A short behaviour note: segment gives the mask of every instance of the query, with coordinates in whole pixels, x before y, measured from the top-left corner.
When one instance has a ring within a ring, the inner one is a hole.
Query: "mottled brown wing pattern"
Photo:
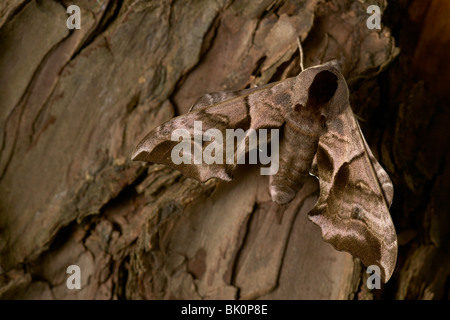
[[[317,173],[320,183],[320,193],[318,201],[315,207],[309,214],[309,218],[321,228],[323,238],[337,249],[347,251],[360,258],[366,266],[373,265],[379,266],[381,271],[381,279],[384,283],[389,280],[394,270],[397,256],[397,238],[395,230],[389,211],[393,196],[393,186],[387,174],[374,157],[363,136],[349,104],[345,111],[331,124],[327,133],[320,138],[317,156]]]
[[[159,126],[146,135],[133,151],[132,158],[134,160],[165,164],[170,166],[180,171],[186,176],[204,182],[212,178],[216,178],[227,181],[231,180],[235,164],[208,164],[174,164],[171,158],[171,150],[179,142],[171,140],[171,135],[174,130],[181,128],[187,129],[193,138],[194,132],[194,122],[202,121],[202,132],[212,128],[220,130],[225,137],[225,130],[241,128],[245,131],[251,128],[255,130],[262,128],[278,128],[283,125],[286,113],[286,106],[277,103],[276,96],[278,92],[292,91],[294,77],[278,83],[272,83],[262,87],[254,88],[233,92],[220,92],[207,94],[201,97],[191,108],[191,112],[177,117]],[[208,146],[207,142],[198,147],[203,150]],[[197,142],[192,139],[193,146]]]

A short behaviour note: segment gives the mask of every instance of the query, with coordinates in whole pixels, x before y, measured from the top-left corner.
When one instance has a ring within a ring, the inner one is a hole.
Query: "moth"
[[[312,174],[319,178],[320,190],[319,198],[314,208],[308,215],[309,219],[320,227],[323,239],[333,245],[337,250],[346,251],[361,259],[366,266],[375,265],[380,267],[382,281],[387,282],[393,273],[397,256],[397,237],[389,211],[393,196],[393,186],[389,177],[370,151],[349,103],[349,90],[336,60],[302,70],[298,76],[254,88],[231,92],[214,92],[200,97],[187,114],[179,116],[159,126],[146,135],[132,153],[132,160],[166,164],[180,171],[186,176],[204,182],[212,178],[230,181],[237,163],[174,163],[171,158],[172,150],[178,142],[171,139],[171,133],[178,128],[183,128],[194,134],[194,123],[201,121],[203,134],[210,129],[216,129],[223,133],[228,129],[258,130],[275,128],[282,130],[282,138],[279,147],[279,171],[270,177],[269,190],[272,200],[282,206],[290,203],[305,182],[306,178]],[[212,142],[200,143],[192,138],[191,147],[205,149]]]

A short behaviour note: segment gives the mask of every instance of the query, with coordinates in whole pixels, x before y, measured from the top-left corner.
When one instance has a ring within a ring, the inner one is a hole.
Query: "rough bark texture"
[[[382,30],[368,30],[366,4],[361,1],[228,1],[121,1],[105,0],[37,1],[9,0],[0,2],[0,297],[6,299],[321,299],[448,299],[449,291],[448,195],[450,175],[448,92],[450,70],[447,62],[450,39],[449,4],[445,0],[384,2],[372,1],[383,9]],[[319,184],[311,177],[281,218],[268,193],[268,177],[260,176],[257,166],[241,166],[234,182],[201,184],[163,166],[130,162],[131,150],[149,130],[176,115],[185,113],[197,97],[206,92],[240,89],[285,78],[299,72],[296,36],[304,43],[305,67],[337,58],[350,87],[352,105],[372,150],[393,179],[395,191],[391,212],[399,238],[399,258],[393,278],[380,290],[368,290],[365,284],[368,275],[359,261],[323,242],[318,228],[306,219],[306,213],[315,205]],[[78,4],[82,11],[81,30],[67,30],[67,5]],[[68,290],[66,268],[74,264],[81,267],[82,290]]]

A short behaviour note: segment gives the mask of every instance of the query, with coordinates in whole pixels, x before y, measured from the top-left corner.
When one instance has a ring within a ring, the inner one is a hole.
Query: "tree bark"
[[[373,1],[383,12],[382,29],[368,30],[366,6],[358,1],[233,1],[229,0],[172,2],[112,0],[31,1],[17,0],[0,3],[0,298],[9,299],[443,299],[449,296],[448,206],[444,198],[449,189],[448,104],[444,85],[450,74],[444,52],[448,52],[448,5],[444,0],[430,1]],[[336,58],[349,85],[352,105],[373,152],[393,179],[395,194],[391,212],[399,239],[399,257],[393,278],[379,290],[367,290],[365,267],[348,253],[339,252],[322,240],[319,228],[307,220],[306,214],[313,208],[318,195],[318,183],[312,176],[281,217],[268,192],[268,178],[260,175],[256,165],[241,165],[232,183],[209,181],[203,185],[165,166],[130,161],[132,149],[148,131],[175,116],[186,113],[195,99],[207,92],[237,90],[284,79],[300,72],[297,36],[302,40],[306,68]],[[66,7],[75,4],[81,8],[81,30],[68,30]],[[79,265],[81,272],[81,290],[69,290],[66,285],[68,265]]]

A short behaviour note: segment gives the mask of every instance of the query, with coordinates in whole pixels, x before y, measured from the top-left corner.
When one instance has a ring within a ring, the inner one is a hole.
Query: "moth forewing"
[[[202,136],[207,130],[217,129],[226,137],[228,129],[255,130],[279,129],[283,125],[287,109],[286,105],[278,103],[277,94],[292,89],[294,78],[290,78],[285,80],[260,87],[230,92],[219,92],[206,94],[198,99],[191,108],[189,113],[174,118],[154,129],[144,137],[132,153],[132,159],[135,160],[166,164],[180,171],[185,175],[203,182],[212,178],[216,178],[227,181],[231,180],[237,162],[230,164],[225,161],[221,164],[192,163],[188,164],[175,164],[171,158],[171,151],[178,142],[172,140],[172,133],[178,129],[183,128],[191,134],[191,142],[195,149],[196,143],[194,125],[196,121],[202,122]],[[202,143],[201,152],[205,151],[210,142]],[[269,132],[266,142],[270,142],[271,136]],[[234,149],[236,153],[239,149],[236,143]],[[237,153],[233,159],[239,159]],[[222,149],[227,150],[225,144]],[[247,144],[245,150],[249,150]],[[244,143],[248,142],[247,138]]]
[[[347,251],[360,258],[366,266],[378,265],[382,273],[381,277],[383,282],[389,281],[395,267],[397,254],[397,239],[395,229],[390,216],[389,209],[393,188],[387,174],[373,156],[361,132],[358,124],[349,105],[347,109],[331,124],[327,133],[320,138],[317,156],[317,173],[320,185],[320,195],[315,207],[309,214],[309,218],[321,228],[323,238],[337,249]]]

